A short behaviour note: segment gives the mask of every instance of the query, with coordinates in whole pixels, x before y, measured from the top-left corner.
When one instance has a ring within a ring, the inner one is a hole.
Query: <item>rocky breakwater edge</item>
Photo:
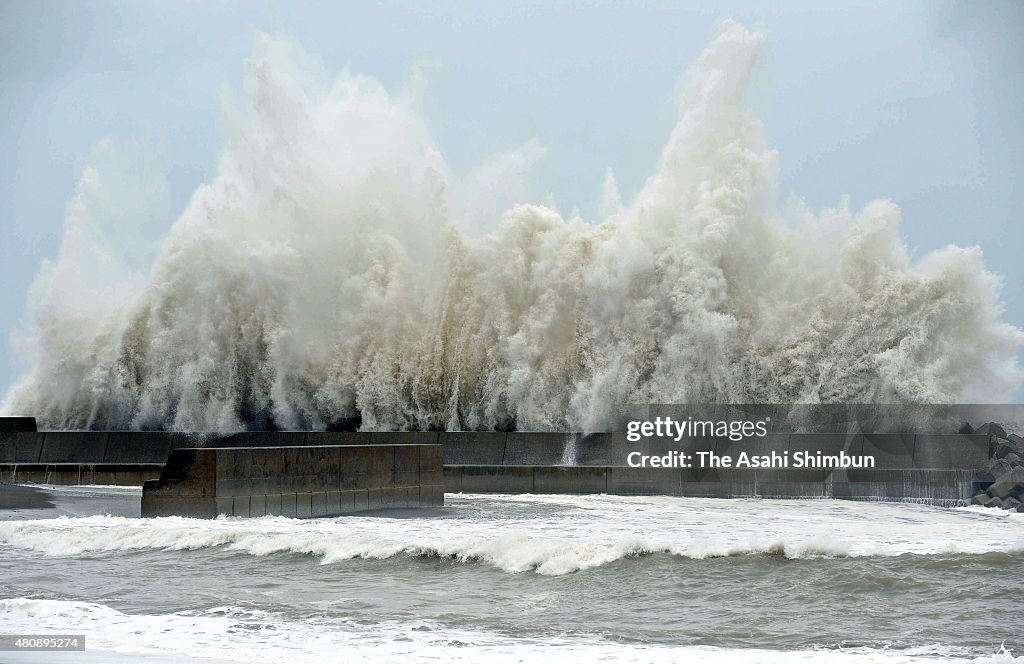
[[[972,497],[972,504],[1024,513],[1024,437],[1016,434],[1007,434],[1004,428],[997,424],[989,423],[973,432],[990,435],[990,456],[987,468],[977,475],[980,484],[989,484],[986,488]]]

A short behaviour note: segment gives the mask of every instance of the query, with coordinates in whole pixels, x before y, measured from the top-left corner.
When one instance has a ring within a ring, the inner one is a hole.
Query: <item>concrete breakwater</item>
[[[157,479],[172,450],[218,448],[389,445],[440,445],[443,453],[445,492],[593,493],[702,496],[825,497],[871,500],[908,500],[963,505],[992,484],[992,475],[985,472],[994,449],[992,435],[986,433],[945,435],[887,434],[770,433],[766,437],[735,442],[725,438],[646,439],[630,443],[622,433],[466,432],[247,432],[225,435],[152,432],[63,432],[11,431],[0,428],[0,482],[142,484],[146,479]],[[632,451],[654,456],[670,451],[692,454],[702,450],[725,454],[778,452],[793,456],[801,452],[871,456],[876,466],[863,469],[794,468],[630,468],[626,459]]]
[[[442,506],[444,502],[441,449],[438,445],[373,445],[339,446],[319,446],[182,448],[172,450],[159,479],[144,482],[141,516],[181,516],[212,518],[218,515],[249,517],[272,515],[299,518],[326,517],[378,509]]]
[[[952,505],[966,504],[988,481],[983,471],[991,452],[989,435],[829,434],[784,433],[735,442],[726,438],[648,439],[628,444],[623,434],[574,434],[510,433],[446,434],[439,435],[445,450],[445,481],[446,491],[526,493],[602,493],[632,495],[671,495],[705,497],[825,497],[862,500],[907,500]],[[743,452],[756,455],[775,454],[793,458],[800,454],[871,456],[876,466],[864,469],[798,468],[773,468],[631,467],[625,462],[632,451],[653,457],[679,452],[693,456],[702,451],[733,457]]]

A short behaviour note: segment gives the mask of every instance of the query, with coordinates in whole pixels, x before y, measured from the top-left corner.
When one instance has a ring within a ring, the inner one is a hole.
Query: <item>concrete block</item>
[[[346,505],[350,507],[349,512],[354,512],[367,511],[370,507],[368,489],[361,489],[346,492],[342,492],[342,511],[345,512]]]
[[[250,499],[250,517],[258,517],[265,516],[269,513],[267,509],[267,495],[253,495],[249,497]]]
[[[509,466],[546,466],[561,465],[565,459],[566,447],[570,439],[575,434],[527,432],[510,432],[507,438],[503,464]]]
[[[1006,439],[1007,434],[1004,428],[998,424],[993,422],[989,422],[975,429],[974,433],[980,435],[989,436],[993,436]]]
[[[385,487],[381,489],[380,499],[382,508],[403,508],[408,507],[408,491],[406,487]]]
[[[171,449],[184,448],[195,448],[214,447],[217,445],[208,445],[216,438],[210,434],[202,432],[170,432],[171,440]],[[132,432],[127,432],[130,436]],[[117,434],[122,432],[113,432]]]
[[[927,501],[934,504],[949,505],[965,504],[976,492],[971,481],[972,471],[942,470],[913,470],[878,469],[874,470],[849,470],[851,482],[832,482],[832,496],[838,498],[869,500],[900,500],[913,499]]]
[[[648,468],[608,467],[607,472],[607,490],[608,494],[625,495],[681,495],[681,474],[679,469],[669,468]]]
[[[218,515],[234,516],[233,509],[234,501],[232,496],[216,496],[215,498],[216,510]]]
[[[325,515],[332,516],[342,514],[351,511],[351,504],[347,505],[347,509],[343,509],[342,502],[342,495],[340,491],[335,490],[324,492],[325,502]],[[348,501],[351,503],[351,496]]]
[[[984,468],[988,461],[988,452],[989,444],[988,437],[983,435],[916,435],[912,467],[920,469],[975,469]]]
[[[47,466],[36,463],[19,463],[17,464],[12,464],[12,469],[10,473],[10,483],[19,483],[40,484],[47,483]]]
[[[281,482],[281,486],[299,492],[309,492],[315,490],[334,488],[340,465],[341,447],[296,447],[283,449],[284,469],[269,477]]]
[[[44,433],[38,432],[19,432],[14,434],[15,438],[14,445],[14,461],[20,463],[39,463],[40,457],[44,441]]]
[[[248,479],[219,479],[215,481],[214,490],[216,495],[249,495],[262,492],[262,488],[254,491],[252,481]]]
[[[311,517],[316,518],[332,515],[327,508],[327,492],[315,492],[311,494]]]
[[[469,493],[534,493],[534,475],[532,466],[463,466],[462,471],[462,491]]]
[[[82,483],[81,468],[80,464],[45,464],[43,483],[47,484],[62,485],[77,485]]]
[[[281,516],[292,518],[297,518],[297,493],[283,493],[281,496]]]
[[[164,464],[84,464],[79,466],[80,470],[80,483],[87,484],[132,486],[143,486],[146,481],[159,479]]]
[[[440,471],[444,465],[444,447],[441,445],[427,445],[419,447],[419,470],[422,472],[429,472]]]
[[[0,434],[26,432],[37,432],[37,426],[35,417],[11,416],[0,417]]]
[[[756,471],[748,468],[737,469],[731,468],[727,469],[717,469],[717,481],[719,494],[723,497],[741,497],[757,495]]]
[[[0,464],[12,463],[16,462],[16,434],[0,432]]]
[[[302,492],[295,494],[296,498],[296,518],[310,518],[313,516],[312,507],[312,500],[313,494]]]
[[[173,488],[180,493],[212,493],[216,480],[216,450],[192,448],[190,449],[173,449],[169,455],[161,475],[162,488],[169,490]]]
[[[371,438],[370,432],[306,432],[305,445],[369,445]]]
[[[1008,440],[1004,442],[996,442],[994,446],[989,446],[990,451],[994,447],[994,450],[991,456],[997,459],[1002,459],[1006,458],[1011,454],[1015,454],[1018,448]]]
[[[534,472],[534,492],[542,494],[599,494],[607,492],[607,484],[606,471],[604,467],[535,467]]]
[[[1003,500],[1009,496],[1019,496],[1024,494],[1024,468],[1016,468],[1007,473],[998,477],[995,482],[988,489],[988,493]]]
[[[848,481],[852,483],[900,483],[910,480],[911,474],[910,469],[888,468],[876,468],[874,469],[847,469]]]
[[[390,486],[394,480],[395,456],[396,446],[380,445],[355,448],[368,459],[365,466],[366,474],[362,479],[362,485],[368,488]]]
[[[111,432],[108,437],[105,454],[103,459],[103,463],[166,463],[174,440],[174,434],[165,432]]]
[[[419,488],[419,507],[437,507],[444,506],[444,500],[445,488],[440,485],[421,485]]]
[[[435,484],[439,485],[444,484],[443,448],[439,445],[419,446],[419,484]]]
[[[248,494],[244,496],[232,496],[232,515],[240,517],[250,517],[251,515],[250,509],[251,498]]]
[[[769,481],[756,480],[755,495],[762,497],[795,498],[827,498],[830,494],[827,483],[820,481],[794,481],[778,480],[774,478]]]
[[[443,485],[442,448],[437,444],[422,446],[411,445],[240,447],[175,448],[171,452],[158,484],[151,489],[163,495],[197,495],[215,497],[213,510],[225,510],[229,499],[245,497],[250,498],[250,515],[264,510],[267,514],[298,518],[311,518],[314,513],[314,495],[317,516],[370,509],[416,506],[419,501],[419,486],[424,483],[436,486]],[[260,496],[266,507],[252,505],[254,496]],[[329,510],[328,492],[332,503]]]
[[[507,432],[466,432],[441,432],[438,441],[443,449],[443,464],[448,465],[501,465],[504,458]]]
[[[107,444],[108,434],[104,432],[47,432],[44,436],[44,440],[40,456],[40,462],[47,463],[103,463]]]
[[[365,486],[364,479],[369,473],[369,458],[367,454],[359,451],[366,448],[346,446],[338,448],[340,473],[338,488],[342,490],[351,490]]]
[[[370,432],[370,445],[431,445],[438,444],[439,432],[433,431],[412,431],[408,432]]]
[[[203,518],[208,519],[217,517],[217,507],[213,497],[191,496],[161,496],[144,493],[142,503],[142,517],[179,516],[193,518]]]
[[[880,469],[910,469],[914,467],[913,463],[915,438],[914,434],[864,434],[862,454],[866,456],[873,456],[875,460],[875,468]]]
[[[624,458],[615,454],[616,447],[613,433],[593,433],[578,436],[575,445],[575,465],[582,466],[594,466],[601,467],[625,463]]]
[[[462,482],[463,466],[446,466],[443,471],[443,485],[446,491],[450,493],[457,493],[462,492]]]
[[[268,449],[238,448],[225,451],[219,454],[217,472],[219,481],[238,480],[248,484],[250,493],[267,495],[281,492],[283,487],[280,478],[284,472],[284,448]]]
[[[995,508],[1000,509],[1004,507],[1003,502],[1000,498],[996,497],[991,497],[983,503],[984,508],[985,507]]]
[[[221,448],[238,447],[272,447],[301,446],[305,445],[305,432],[274,432],[249,431],[223,435],[207,435],[204,441],[203,447],[217,447]]]
[[[395,445],[394,485],[402,487],[418,486],[420,482],[420,446],[414,445]]]
[[[418,473],[420,469],[420,451],[421,447],[417,445],[407,445],[397,444],[395,448],[394,467],[395,473],[402,473],[409,472]]]

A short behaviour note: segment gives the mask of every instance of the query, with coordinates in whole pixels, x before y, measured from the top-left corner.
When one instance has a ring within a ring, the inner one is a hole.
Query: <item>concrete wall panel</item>
[[[912,467],[919,469],[951,469],[982,468],[987,464],[989,453],[989,437],[984,435],[916,435]]]
[[[172,450],[159,481],[144,486],[142,515],[150,517],[173,503],[213,499],[213,508],[203,507],[202,512],[214,511],[231,514],[235,504],[249,503],[247,515],[267,514],[296,518],[336,515],[368,509],[406,508],[420,505],[420,487],[426,479],[432,486],[442,486],[441,446],[394,445],[335,446],[184,448]],[[150,511],[149,504],[160,506]]]
[[[913,463],[915,436],[911,434],[863,434],[863,441],[862,454],[866,456],[873,456],[875,460],[875,467],[882,469],[892,469],[913,468]]]
[[[0,418],[0,434],[8,433],[33,432],[37,432],[37,425],[34,417],[5,416]]]
[[[534,482],[533,467],[527,466],[464,466],[462,470],[462,491],[468,493],[534,493]]]
[[[166,462],[174,440],[174,435],[166,432],[110,432],[108,439],[103,463],[162,463]]]
[[[561,465],[565,461],[566,449],[570,438],[574,438],[574,434],[554,433],[512,432],[508,434],[503,464],[508,466]]]
[[[602,467],[566,467],[535,467],[534,472],[534,492],[544,494],[592,494],[607,493],[607,470]]]
[[[504,432],[442,432],[439,436],[438,442],[442,445],[445,465],[501,465],[504,461],[506,441],[508,434]]]

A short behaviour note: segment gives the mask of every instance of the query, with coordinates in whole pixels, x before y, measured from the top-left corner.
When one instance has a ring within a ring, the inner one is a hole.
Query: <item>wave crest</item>
[[[317,429],[358,424],[365,429],[600,429],[612,427],[630,402],[999,402],[1023,380],[1014,355],[1024,343],[1024,333],[1000,321],[999,279],[985,270],[979,249],[948,248],[911,265],[898,235],[899,209],[881,200],[854,214],[845,204],[816,216],[802,209],[781,220],[772,211],[777,154],[766,147],[758,120],[742,106],[742,98],[767,36],[727,21],[690,72],[690,96],[652,176],[629,206],[621,206],[613,176],[606,183],[609,217],[593,225],[537,204],[511,207],[492,231],[476,238],[460,230],[453,180],[422,118],[406,100],[390,96],[375,80],[347,73],[329,81],[281,42],[261,36],[249,67],[243,108],[228,111],[229,139],[215,179],[198,189],[161,244],[150,272],[122,265],[104,211],[119,200],[104,178],[83,178],[58,261],[41,273],[30,298],[25,353],[31,369],[7,397],[3,411],[34,414],[48,428],[223,430],[259,428]],[[539,159],[543,149],[531,143],[516,157],[493,163],[482,180],[500,181]],[[83,312],[82,302],[103,303]]]

